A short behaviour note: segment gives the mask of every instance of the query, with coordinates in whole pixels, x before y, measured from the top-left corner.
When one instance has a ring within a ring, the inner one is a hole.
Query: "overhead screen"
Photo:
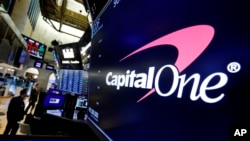
[[[93,27],[89,82],[88,121],[107,139],[112,140],[127,141],[131,140],[140,141],[166,140],[171,141],[227,141],[234,137],[235,132],[237,137],[237,129],[249,129],[250,120],[250,94],[250,87],[246,84],[250,79],[250,56],[250,42],[249,38],[250,28],[250,10],[248,1],[223,1],[208,0],[202,1],[194,0],[188,1],[180,0],[174,1],[158,0],[154,1],[136,0],[123,0],[121,1],[111,1],[107,8],[93,23]]]
[[[71,44],[67,44],[56,46],[55,48],[56,58],[58,59],[57,61],[60,68],[61,69],[67,69],[78,70],[82,70],[83,68],[82,64],[81,55],[78,43],[69,43]]]
[[[46,45],[39,42],[35,40],[30,38],[30,37],[23,35],[22,35],[27,44],[28,49],[27,47],[27,49],[29,54],[32,59],[39,60],[43,60],[44,58],[44,57],[46,50],[47,46]]]

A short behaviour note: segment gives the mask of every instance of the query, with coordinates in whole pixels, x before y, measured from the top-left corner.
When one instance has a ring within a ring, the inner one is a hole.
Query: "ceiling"
[[[65,33],[74,36],[80,38],[80,42],[84,47],[90,40],[90,27],[88,18],[88,14],[86,10],[86,3],[83,2],[87,0],[39,0],[41,13],[43,17],[44,20],[50,24],[53,28],[59,32]],[[68,32],[62,29],[64,25],[77,29],[84,32],[83,36],[81,37],[74,35],[72,35],[73,33],[69,31],[70,32]],[[46,52],[44,60],[49,63],[53,64],[54,62],[52,55],[49,53],[48,55]],[[53,21],[55,21],[59,24],[54,24],[56,23]]]
[[[88,19],[89,14],[91,13],[91,17],[94,19],[103,8],[104,6],[108,1],[109,0],[39,0],[41,12],[42,15],[44,20],[48,22],[57,31],[72,35],[73,37],[72,33],[67,33],[63,30],[63,26],[66,25],[82,31],[84,31],[84,33],[82,37],[81,36],[79,42],[81,46],[85,46],[90,42],[91,38],[91,33],[90,22]],[[81,54],[84,55],[86,59],[84,59],[83,63],[88,63],[89,59],[89,57],[88,48],[86,52],[87,53]],[[52,63],[53,59],[46,57],[45,58],[46,61]],[[59,22],[59,26],[55,25],[53,21]]]
[[[51,20],[55,21],[59,23],[59,27],[54,26],[54,27],[57,31],[62,32],[62,26],[65,25],[84,31],[88,29],[89,25],[89,23],[83,0],[39,0],[40,4],[41,14],[42,12],[43,19],[50,21]]]
[[[81,45],[85,46],[89,43],[91,36],[90,38],[91,31],[88,18],[88,14],[86,10],[87,9],[86,4],[86,0],[39,0],[41,13],[43,17],[44,20],[49,21],[52,26],[54,22],[50,21],[55,21],[59,23],[59,26],[53,26],[57,31],[66,33],[62,30],[64,25],[69,26],[74,28],[85,32],[81,38],[80,36],[80,41],[79,39]],[[45,61],[49,63],[54,64],[54,62],[53,58],[51,54],[49,54],[45,56]],[[0,63],[0,67],[12,68],[17,70],[21,68],[16,68],[12,66],[2,63]],[[89,59],[87,58],[88,54],[85,54],[87,59],[85,61],[86,63]]]

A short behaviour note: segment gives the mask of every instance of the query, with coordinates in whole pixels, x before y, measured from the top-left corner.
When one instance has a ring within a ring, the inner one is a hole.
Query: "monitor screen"
[[[234,1],[220,0],[191,1],[179,0],[175,1],[159,0],[154,1],[136,0],[124,0],[122,1],[112,1],[101,16],[93,22],[94,27],[91,44],[91,52],[89,77],[88,119],[100,133],[110,140],[128,141],[132,140],[141,141],[156,141],[160,140],[179,141],[187,140],[192,141],[228,141],[232,135],[232,131],[237,133],[238,129],[250,129],[250,87],[246,84],[250,79],[250,59],[249,55],[250,51],[250,14],[249,1]]]
[[[83,96],[79,96],[77,97],[76,108],[87,108],[87,103],[88,105],[87,98],[88,97]]]
[[[49,88],[48,92],[46,93],[51,94],[59,94],[60,95],[65,93],[61,90],[53,88]]]
[[[48,70],[54,70],[55,69],[53,65],[46,64],[46,67],[44,67]]]
[[[59,72],[59,89],[65,91],[70,92],[68,93],[81,94],[83,93],[83,87],[84,71],[82,70],[73,70],[61,69]]]
[[[78,45],[78,43],[69,43],[71,44],[67,44],[56,46],[55,45],[55,50],[56,54],[55,55],[57,56],[58,62],[60,69],[65,69],[82,70],[83,68],[82,62],[81,58],[80,49]]]
[[[47,46],[46,45],[39,42],[35,40],[30,38],[30,37],[23,35],[23,37],[27,44],[27,49],[29,54],[31,58],[36,59],[43,60],[44,58],[44,57],[46,50]]]
[[[38,68],[42,68],[43,66],[43,62],[37,61],[34,62],[34,67]]]
[[[64,108],[65,96],[64,94],[63,96],[60,90],[53,89],[49,89],[49,90],[45,96],[43,103],[43,107],[47,109],[62,109]]]

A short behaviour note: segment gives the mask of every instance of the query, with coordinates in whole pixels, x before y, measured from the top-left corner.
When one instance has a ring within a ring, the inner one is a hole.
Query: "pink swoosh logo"
[[[201,54],[207,47],[211,41],[213,37],[215,32],[213,27],[208,25],[195,25],[197,26],[193,26],[189,27],[173,32],[155,40],[143,46],[121,59],[120,62],[138,53],[147,49],[155,47],[159,45],[171,45],[176,47],[178,51],[178,57],[175,63],[175,65],[178,69],[180,73],[181,72],[186,68],[201,55]],[[150,91],[137,101],[137,103],[141,101],[147,97],[155,92],[154,88],[150,90]]]

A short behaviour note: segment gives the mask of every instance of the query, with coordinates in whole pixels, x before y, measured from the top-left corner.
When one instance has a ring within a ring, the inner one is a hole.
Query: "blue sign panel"
[[[213,0],[201,1],[196,0],[188,1],[179,0],[175,1],[158,0],[154,1],[147,1],[118,0],[110,1],[104,12],[97,16],[93,24],[92,33],[92,42],[89,78],[90,82],[88,108],[88,114],[89,120],[106,139],[124,141],[158,140],[179,141],[196,141],[229,140],[235,135],[235,129],[249,129],[250,121],[250,94],[250,87],[246,84],[250,79],[250,56],[250,42],[249,38],[250,28],[250,9],[248,1],[217,1]]]

